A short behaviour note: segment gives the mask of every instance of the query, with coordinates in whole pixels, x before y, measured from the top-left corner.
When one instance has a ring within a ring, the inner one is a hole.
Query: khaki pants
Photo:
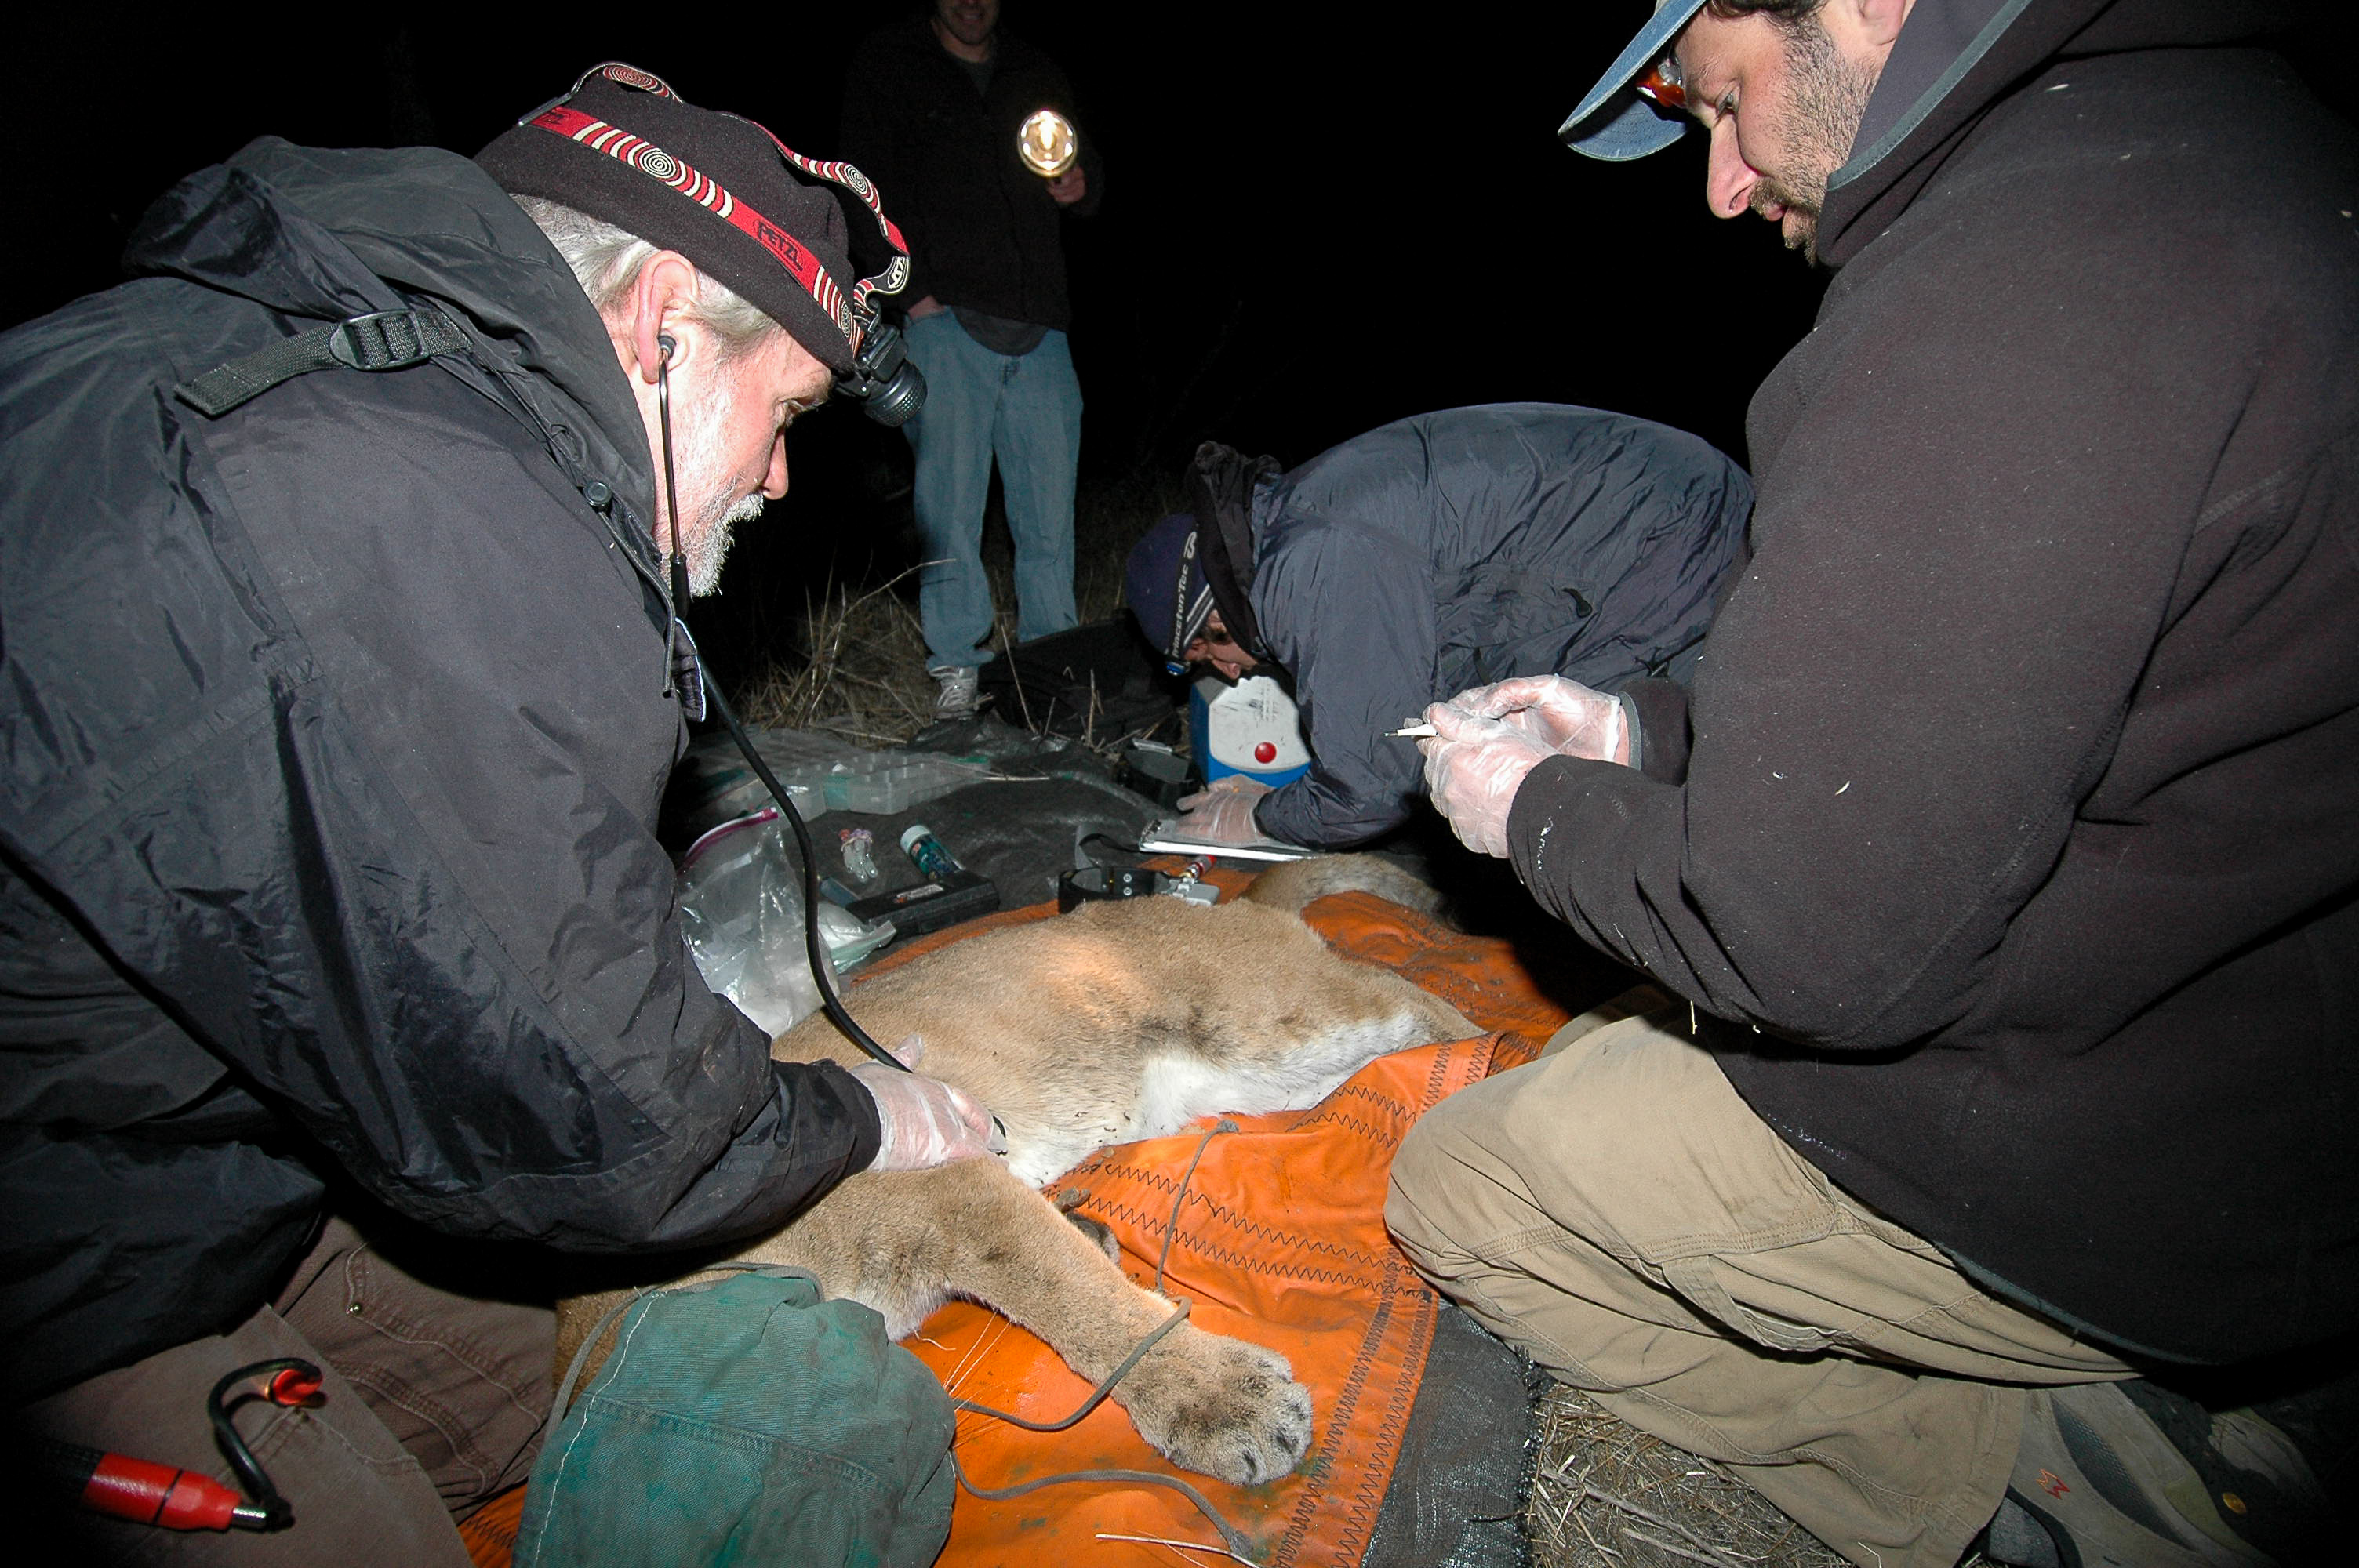
[[[81,1548],[76,1562],[236,1565],[240,1568],[464,1568],[469,1560],[454,1521],[527,1476],[551,1402],[555,1319],[549,1309],[473,1298],[429,1284],[391,1263],[343,1221],[332,1219],[277,1300],[224,1336],[207,1336],[79,1384],[27,1409],[22,1428],[34,1435],[181,1466],[226,1481],[233,1478],[212,1437],[205,1400],[217,1379],[238,1367],[278,1357],[299,1356],[323,1367],[325,1400],[315,1410],[289,1411],[249,1401],[233,1417],[255,1457],[295,1512],[295,1524],[280,1532],[179,1532],[77,1513],[61,1521]]]
[[[1888,1568],[1950,1568],[1999,1506],[2018,1446],[2027,1385],[2098,1381],[2135,1375],[2113,1355],[1979,1290],[1931,1245],[1839,1192],[1749,1110],[1708,1054],[1687,1040],[1685,1008],[1561,1034],[1542,1060],[1468,1088],[1430,1111],[1405,1143],[1393,1168],[1387,1223],[1423,1274],[1496,1333],[1631,1424],[1723,1464],[1852,1562]]]

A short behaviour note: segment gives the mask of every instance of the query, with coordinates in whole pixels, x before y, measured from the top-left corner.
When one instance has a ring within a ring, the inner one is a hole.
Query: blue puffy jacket
[[[1744,469],[1698,438],[1645,420],[1575,406],[1516,403],[1454,409],[1403,419],[1345,442],[1259,489],[1252,504],[1256,554],[1249,594],[1266,647],[1291,674],[1315,763],[1310,773],[1262,799],[1255,815],[1265,834],[1293,842],[1334,848],[1365,840],[1405,820],[1422,792],[1421,758],[1413,742],[1384,735],[1432,702],[1511,676],[1555,673],[1610,691],[1640,676],[1692,667],[1724,578],[1742,554],[1753,492]]]

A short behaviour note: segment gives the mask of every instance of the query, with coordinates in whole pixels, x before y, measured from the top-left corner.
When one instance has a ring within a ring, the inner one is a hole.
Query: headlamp
[[[871,419],[888,427],[901,427],[921,408],[926,396],[925,378],[918,366],[908,360],[900,327],[872,312],[864,329],[853,369],[836,374],[834,387],[837,394],[857,402]]]
[[[1676,112],[1684,110],[1687,105],[1687,92],[1682,72],[1675,55],[1666,54],[1633,84],[1636,92],[1663,108]]]

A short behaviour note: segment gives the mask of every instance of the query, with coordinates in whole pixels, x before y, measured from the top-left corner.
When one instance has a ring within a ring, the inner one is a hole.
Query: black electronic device
[[[844,906],[862,921],[890,920],[899,938],[923,935],[999,909],[1000,898],[995,883],[970,870],[960,868],[911,887],[868,895]]]
[[[1124,748],[1114,774],[1117,783],[1167,808],[1176,808],[1180,798],[1201,787],[1190,760],[1178,754],[1171,747],[1136,740]]]
[[[852,369],[836,374],[834,387],[837,394],[858,404],[871,419],[888,427],[898,427],[922,407],[928,390],[920,369],[908,359],[901,327],[873,311],[863,322],[862,342]]]
[[[1058,903],[1060,914],[1069,914],[1084,903],[1122,900],[1167,894],[1174,879],[1161,871],[1147,868],[1099,867],[1093,866],[1062,873],[1059,879]]]

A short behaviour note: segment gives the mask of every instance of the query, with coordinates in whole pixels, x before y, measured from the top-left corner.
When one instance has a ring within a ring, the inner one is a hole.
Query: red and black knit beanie
[[[681,254],[776,320],[812,355],[838,373],[852,368],[862,331],[851,309],[858,283],[850,254],[843,206],[825,186],[799,178],[787,150],[761,126],[731,114],[691,107],[652,74],[618,63],[599,67],[578,82],[572,92],[523,120],[483,148],[474,158],[510,195],[552,200]],[[845,165],[806,165],[866,196],[865,182]]]

